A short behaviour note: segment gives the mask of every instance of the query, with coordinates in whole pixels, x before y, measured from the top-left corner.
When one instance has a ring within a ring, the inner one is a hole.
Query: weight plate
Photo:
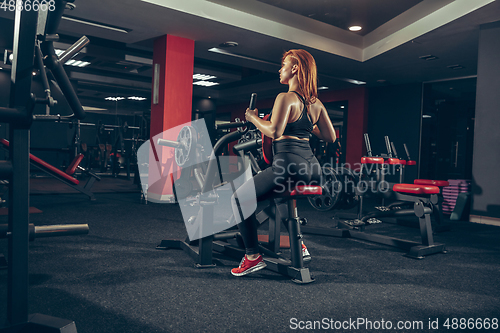
[[[329,193],[324,193],[323,195],[319,196],[308,197],[309,202],[316,210],[321,211],[327,211],[333,209],[338,204],[340,195],[339,186],[340,184],[337,177],[334,169],[329,167],[322,167],[323,181],[323,186],[324,190],[327,189]]]
[[[193,185],[190,179],[184,179],[181,177],[174,182],[174,189],[177,200],[181,199],[185,199],[191,193],[193,189]]]
[[[178,166],[181,167],[186,164],[189,159],[193,158],[196,149],[197,141],[197,135],[196,131],[194,127],[188,126],[184,126],[180,131],[178,135],[177,141],[183,145],[179,148],[175,148],[175,160]]]
[[[347,210],[351,209],[355,207],[359,204],[359,196],[355,192],[355,187],[358,186],[359,181],[359,177],[350,169],[344,167],[340,167],[335,169],[336,172],[339,179],[342,183],[342,192],[340,201],[337,208]]]

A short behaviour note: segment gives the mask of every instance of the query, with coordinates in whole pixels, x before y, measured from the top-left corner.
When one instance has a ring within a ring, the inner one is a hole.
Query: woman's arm
[[[291,103],[287,97],[287,93],[280,93],[277,97],[273,106],[271,119],[267,121],[260,118],[257,113],[257,109],[251,110],[247,109],[245,114],[246,120],[252,123],[265,135],[273,139],[276,139],[282,136],[286,126],[290,112]]]
[[[327,142],[336,142],[336,134],[332,123],[324,106],[322,106],[321,109],[319,118],[315,126],[314,124],[312,133],[320,139]]]

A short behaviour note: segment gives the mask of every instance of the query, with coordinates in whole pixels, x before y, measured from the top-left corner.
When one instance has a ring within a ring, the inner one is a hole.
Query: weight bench
[[[435,244],[433,240],[432,228],[430,216],[438,213],[440,187],[432,185],[410,184],[392,184],[392,191],[386,193],[388,197],[396,201],[386,206],[379,207],[375,210],[367,213],[363,212],[363,194],[359,199],[360,203],[357,214],[357,218],[353,220],[341,221],[336,214],[337,228],[302,227],[303,233],[348,238],[355,238],[396,247],[408,251],[407,256],[420,259],[427,255],[441,252],[445,254],[445,246],[441,244]],[[409,241],[388,236],[365,232],[365,228],[370,225],[380,223],[379,218],[399,217],[402,216],[418,216],[421,242]],[[361,161],[363,165],[370,164],[376,166],[376,175],[377,183],[385,179],[381,167],[391,165],[398,165],[399,159],[386,159],[379,157],[363,157]],[[369,188],[374,192],[374,188]]]
[[[433,212],[433,209],[438,201],[439,187],[427,185],[405,184],[394,184],[392,190],[396,201],[411,202],[415,203],[412,209],[397,209],[382,211],[374,211],[365,215],[354,223],[349,225],[339,222],[339,226],[349,229],[349,237],[370,241],[400,248],[409,252],[406,256],[417,259],[422,259],[424,256],[437,253],[446,253],[445,244],[434,243],[430,216]],[[410,241],[387,236],[364,232],[365,227],[370,224],[370,219],[375,218],[410,216],[415,214],[419,219],[419,223],[421,242]]]
[[[84,158],[84,154],[78,154],[64,172],[30,153],[30,163],[37,168],[58,180],[75,189],[88,196],[91,201],[95,200],[95,196],[90,190],[96,180],[100,181],[100,177],[94,173],[84,168],[79,165]],[[90,176],[85,185],[80,184],[80,181],[73,176],[77,169],[82,171]],[[5,139],[0,139],[0,143],[5,149],[9,149],[9,141]]]
[[[444,201],[443,192],[443,188],[449,186],[449,181],[437,180],[419,179],[415,179],[413,184],[424,185],[428,185],[437,186],[440,190],[438,197],[438,202],[434,205],[433,212],[434,221],[435,221],[434,231],[438,232],[449,231],[452,227],[448,224],[443,223],[445,220],[442,211],[442,202]]]

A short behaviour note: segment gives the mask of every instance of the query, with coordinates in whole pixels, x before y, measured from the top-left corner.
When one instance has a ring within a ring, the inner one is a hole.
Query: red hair
[[[299,92],[305,99],[307,104],[314,104],[318,96],[317,89],[317,69],[315,61],[312,55],[308,52],[302,49],[293,49],[284,53],[282,59],[282,63],[288,55],[293,65],[298,65],[298,70],[297,75],[299,87]]]

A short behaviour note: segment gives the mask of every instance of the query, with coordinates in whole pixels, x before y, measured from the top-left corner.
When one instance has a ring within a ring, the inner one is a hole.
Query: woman
[[[310,132],[326,142],[335,142],[336,134],[325,107],[317,97],[317,70],[314,58],[305,50],[291,50],[283,54],[280,72],[280,83],[289,85],[288,92],[278,94],[274,104],[270,120],[266,121],[258,117],[258,110],[247,109],[245,114],[246,120],[252,123],[265,135],[273,139],[273,165],[253,177],[253,182],[257,199],[272,190],[278,193],[288,189],[290,179],[297,183],[302,184],[306,183],[317,184],[321,176],[321,167],[312,152],[309,143]],[[257,227],[253,216],[238,224],[239,229],[246,247],[246,254],[238,268],[232,269],[231,273],[236,276],[242,276],[260,270],[266,266],[258,250]],[[252,186],[251,182],[247,182],[238,189],[236,193],[245,191],[245,185]],[[307,248],[302,244],[303,255],[308,256]]]

